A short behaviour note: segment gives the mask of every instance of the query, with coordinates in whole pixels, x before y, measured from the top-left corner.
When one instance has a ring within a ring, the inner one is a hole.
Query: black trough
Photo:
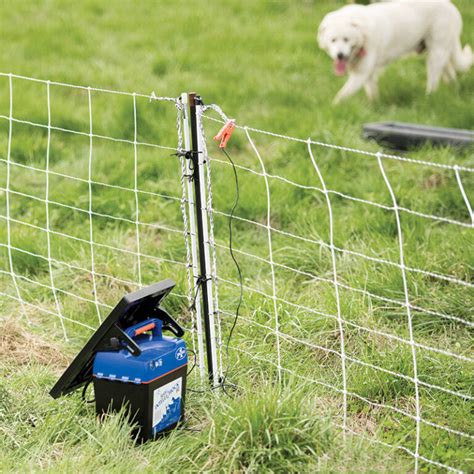
[[[398,150],[407,150],[411,148],[420,146],[428,142],[438,146],[445,146],[447,145],[464,148],[474,145],[474,132],[469,130],[437,127],[407,123],[397,122],[382,122],[376,123],[363,124],[363,138],[376,140],[379,144],[392,147]]]

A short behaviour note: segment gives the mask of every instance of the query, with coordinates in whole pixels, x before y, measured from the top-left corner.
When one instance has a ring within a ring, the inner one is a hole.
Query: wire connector
[[[235,128],[235,120],[233,119],[229,119],[213,139],[216,141],[220,141],[219,148],[225,148],[229,140],[230,139]]]

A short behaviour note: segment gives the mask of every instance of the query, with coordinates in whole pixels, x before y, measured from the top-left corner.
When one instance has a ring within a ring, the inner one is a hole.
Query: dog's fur
[[[369,99],[375,99],[378,94],[377,79],[383,68],[400,57],[413,52],[427,52],[427,94],[437,89],[441,78],[450,81],[456,79],[457,72],[467,71],[473,63],[473,52],[467,44],[463,49],[460,42],[462,26],[462,18],[456,7],[448,0],[396,0],[391,2],[377,3],[365,6],[359,5],[349,5],[325,16],[318,30],[318,41],[321,48],[325,50],[334,61],[335,71],[337,75],[350,74],[347,81],[334,100],[335,104],[351,96],[363,87]]]

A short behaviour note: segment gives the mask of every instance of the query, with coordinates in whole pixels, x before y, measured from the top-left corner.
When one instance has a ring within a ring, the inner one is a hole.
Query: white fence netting
[[[75,339],[95,329],[123,294],[171,276],[178,283],[168,304],[189,331],[190,344],[195,352],[201,379],[205,379],[205,356],[199,287],[196,211],[206,213],[208,266],[204,281],[210,285],[217,373],[231,378],[246,372],[284,383],[290,377],[310,385],[342,430],[403,451],[414,458],[415,470],[440,466],[453,471],[467,470],[473,439],[472,422],[473,234],[474,218],[470,202],[474,181],[474,164],[420,160],[292,137],[238,125],[228,148],[238,175],[240,201],[232,213],[235,194],[232,164],[208,138],[228,120],[218,106],[198,106],[198,137],[206,194],[204,209],[195,210],[191,163],[182,153],[190,148],[189,124],[182,100],[51,82],[0,73],[0,205],[1,312],[56,329],[55,335]],[[233,233],[232,247],[243,274],[241,311],[229,341],[241,290],[239,274],[229,252],[229,223]],[[465,453],[466,462],[451,461],[452,452]]]
[[[462,378],[474,369],[471,344],[474,286],[472,279],[473,214],[468,195],[472,192],[474,166],[415,159],[301,139],[238,125],[229,149],[239,175],[241,200],[234,216],[234,250],[242,267],[244,299],[238,334],[232,342],[233,351],[280,380],[285,374],[319,387],[322,394],[341,395],[335,414],[343,430],[398,448],[414,457],[415,472],[421,465],[456,470],[460,467],[449,463],[449,449],[472,449],[472,424],[463,421],[473,403],[472,384]],[[214,215],[216,219],[216,246],[219,254],[217,279],[220,284],[220,301],[225,333],[234,318],[240,282],[228,254],[227,222],[234,197],[228,186],[232,179],[230,161],[215,148],[210,157],[213,169]],[[212,105],[204,116],[211,132],[228,120],[220,108]]]

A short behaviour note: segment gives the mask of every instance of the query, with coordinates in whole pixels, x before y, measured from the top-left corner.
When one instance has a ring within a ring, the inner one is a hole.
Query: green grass
[[[317,348],[341,349],[337,320],[320,314],[337,314],[329,249],[274,232],[272,239],[278,302],[283,379],[277,383],[275,321],[272,299],[246,289],[240,320],[231,343],[229,379],[241,388],[230,397],[215,392],[187,393],[188,420],[184,428],[155,443],[135,446],[121,415],[112,415],[99,424],[92,407],[81,402],[79,394],[53,401],[47,393],[70,359],[91,333],[98,321],[91,281],[88,214],[58,204],[88,209],[88,184],[56,174],[50,176],[50,216],[52,257],[73,267],[53,263],[53,276],[63,310],[68,342],[58,318],[27,305],[24,315],[21,306],[6,297],[1,299],[0,463],[4,471],[45,470],[55,472],[97,471],[352,472],[410,472],[414,459],[402,451],[367,442],[363,436],[341,435],[342,384],[340,356]],[[395,63],[381,76],[381,99],[371,105],[361,93],[336,108],[330,102],[343,82],[332,75],[330,61],[317,47],[314,34],[321,17],[344,2],[283,1],[123,2],[105,4],[92,0],[75,3],[57,1],[40,4],[28,1],[0,5],[1,28],[6,42],[0,51],[1,71],[76,84],[170,96],[194,89],[240,123],[295,136],[371,150],[378,149],[359,136],[363,121],[399,120],[470,129],[474,125],[472,71],[429,97],[424,96],[424,58],[414,56]],[[413,376],[411,346],[356,328],[360,326],[409,339],[405,308],[346,289],[340,290],[347,356],[409,377]],[[473,282],[474,261],[472,230],[401,213],[407,264]],[[180,202],[141,192],[140,209],[141,229],[141,271],[144,285],[168,277],[177,278],[177,293],[186,293],[186,275],[181,265],[156,261],[153,257],[185,261],[182,234],[155,228],[154,224],[182,229]],[[404,163],[383,161],[400,206],[468,223],[467,212],[453,172]],[[114,305],[138,278],[136,257],[106,246],[135,251],[135,224],[95,215],[94,228],[96,273],[117,277],[97,276],[97,296],[102,305]],[[394,214],[332,195],[336,246],[397,262],[398,248]],[[325,195],[271,179],[272,227],[315,240],[329,241],[329,225]],[[313,152],[329,189],[390,205],[390,198],[375,159],[315,146]],[[55,313],[53,293],[42,285],[50,285],[45,232],[12,221],[12,246],[28,251],[11,253],[23,298]],[[348,397],[348,427],[360,435],[415,450],[415,422],[401,414]],[[347,389],[374,402],[415,414],[413,384],[405,379],[347,360]],[[342,283],[386,298],[404,300],[400,269],[338,252],[338,277]],[[412,304],[472,321],[473,290],[410,272],[407,279]],[[268,173],[280,175],[299,184],[321,187],[304,145],[252,133]],[[472,333],[465,324],[415,311],[414,333],[417,343],[472,357]],[[139,189],[180,197],[180,166],[170,151],[141,146],[138,150]],[[133,145],[94,138],[92,174],[94,181],[133,189]],[[417,352],[419,380],[457,392],[472,394],[472,364],[419,348]],[[11,166],[11,189],[37,197],[39,201],[16,194],[10,196],[12,218],[45,227],[45,173]],[[133,103],[129,97],[92,92],[94,134],[133,140]],[[420,455],[466,471],[474,470],[473,447],[469,440],[422,423]],[[424,420],[472,434],[472,405],[443,391],[420,387],[421,410]],[[89,137],[52,130],[49,168],[56,173],[88,179]],[[137,99],[139,141],[176,147],[175,106]],[[51,85],[51,117],[53,126],[89,133],[88,93]],[[11,157],[16,163],[43,169],[46,163],[47,129],[14,123]],[[17,79],[13,81],[13,117],[47,124],[46,85]],[[268,210],[263,177],[238,169],[241,197],[236,215],[264,224]],[[133,192],[93,184],[93,211],[134,221],[135,205]],[[268,260],[267,230],[236,219],[234,223],[234,248]],[[213,161],[214,208],[228,213],[233,203],[233,172],[228,165]],[[246,286],[272,295],[270,265],[237,253]],[[411,158],[474,167],[473,152],[425,147],[410,153]],[[227,150],[239,165],[261,172],[260,165],[243,132],[236,131]],[[228,334],[239,290],[221,281],[219,290],[224,338]],[[456,1],[464,20],[463,43],[474,44],[474,8],[468,0]],[[217,248],[219,275],[236,282],[236,273],[227,249]],[[173,295],[166,305],[189,328],[191,317],[182,298]],[[216,242],[228,245],[228,219],[215,214]],[[9,114],[8,78],[0,77],[0,116]],[[8,120],[0,119],[0,159],[7,156]],[[0,273],[1,291],[15,296],[10,276]],[[467,195],[474,201],[472,173],[461,173]],[[8,253],[0,245],[0,271],[9,272]],[[207,138],[214,136],[219,124],[205,121]],[[6,186],[6,164],[0,161],[0,187]],[[0,243],[7,243],[7,225],[0,225]],[[211,157],[226,160],[209,140]],[[419,461],[422,471],[437,472],[438,467]],[[0,191],[0,208],[5,210],[6,196]],[[193,373],[190,387],[200,388]],[[298,275],[280,265],[306,272]],[[109,308],[101,305],[102,318]]]

